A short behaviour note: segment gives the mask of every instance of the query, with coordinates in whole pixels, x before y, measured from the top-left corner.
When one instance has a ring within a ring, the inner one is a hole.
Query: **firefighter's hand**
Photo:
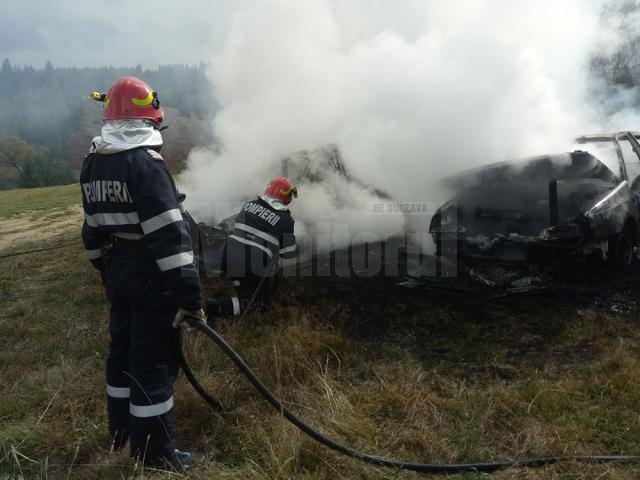
[[[188,317],[194,318],[200,321],[206,325],[207,321],[206,315],[203,309],[200,309],[196,311],[190,311],[180,308],[179,308],[174,320],[172,324],[173,328],[179,328],[181,327],[190,330],[194,329],[184,320]]]

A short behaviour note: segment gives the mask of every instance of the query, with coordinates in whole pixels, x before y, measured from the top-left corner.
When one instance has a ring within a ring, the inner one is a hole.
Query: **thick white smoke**
[[[573,136],[602,129],[603,123],[588,101],[588,63],[591,53],[604,46],[614,46],[615,40],[599,21],[601,2],[588,0],[540,0],[536,2],[496,0],[418,1],[398,2],[363,0],[277,0],[245,4],[236,12],[224,50],[213,60],[210,72],[222,109],[214,120],[214,131],[221,144],[221,152],[195,151],[190,154],[188,169],[182,178],[192,212],[209,219],[234,213],[243,199],[261,191],[269,178],[280,173],[280,159],[289,152],[334,143],[340,147],[349,172],[364,183],[388,192],[397,202],[436,202],[443,198],[436,181],[461,169],[503,159],[563,150]],[[351,232],[397,233],[404,227],[402,216],[375,214],[371,205],[378,200],[368,189],[334,183],[326,187],[300,188],[300,199],[291,207],[295,218],[308,226],[327,221],[352,224]],[[353,198],[346,207],[336,200],[336,190]]]

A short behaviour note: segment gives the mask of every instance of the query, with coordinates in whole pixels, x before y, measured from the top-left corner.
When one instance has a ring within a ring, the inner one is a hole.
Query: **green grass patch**
[[[39,211],[63,208],[67,208],[74,205],[80,205],[82,201],[80,187],[76,184],[70,184],[72,185],[48,187],[29,189],[19,189],[0,191],[0,218],[5,218],[31,211]]]

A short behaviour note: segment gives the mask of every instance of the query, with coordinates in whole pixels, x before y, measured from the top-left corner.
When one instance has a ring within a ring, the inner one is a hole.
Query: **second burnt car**
[[[453,198],[440,207],[432,219],[429,230],[436,244],[438,257],[454,256],[460,262],[486,261],[496,264],[530,264],[574,262],[596,257],[623,269],[634,262],[639,239],[640,155],[639,134],[626,131],[612,134],[587,135],[577,138],[573,151],[555,155],[546,155],[525,160],[499,163],[463,172],[443,181],[453,192]]]
[[[279,172],[274,170],[273,175],[279,175],[289,178],[298,186],[306,187],[316,184],[324,184],[328,194],[337,206],[348,205],[350,200],[348,187],[356,188],[360,191],[366,191],[373,200],[386,200],[390,198],[386,192],[365,184],[350,174],[347,169],[339,147],[335,144],[328,144],[312,149],[292,152],[285,157],[280,159]],[[204,219],[207,221],[198,221],[187,212],[195,260],[199,267],[201,274],[209,276],[220,276],[223,270],[222,258],[227,235],[234,229],[237,213],[221,219]],[[298,256],[306,258],[312,253],[309,248],[305,251],[305,243],[299,241]],[[313,234],[313,225],[306,225],[307,234]],[[237,205],[238,210],[243,202]],[[247,196],[247,201],[252,198]]]

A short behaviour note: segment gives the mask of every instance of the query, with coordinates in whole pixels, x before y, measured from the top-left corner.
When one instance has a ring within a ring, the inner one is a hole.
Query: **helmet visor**
[[[280,192],[282,195],[287,196],[290,198],[293,196],[295,198],[299,197],[298,196],[297,187],[293,186],[290,189],[284,190],[281,189]]]

